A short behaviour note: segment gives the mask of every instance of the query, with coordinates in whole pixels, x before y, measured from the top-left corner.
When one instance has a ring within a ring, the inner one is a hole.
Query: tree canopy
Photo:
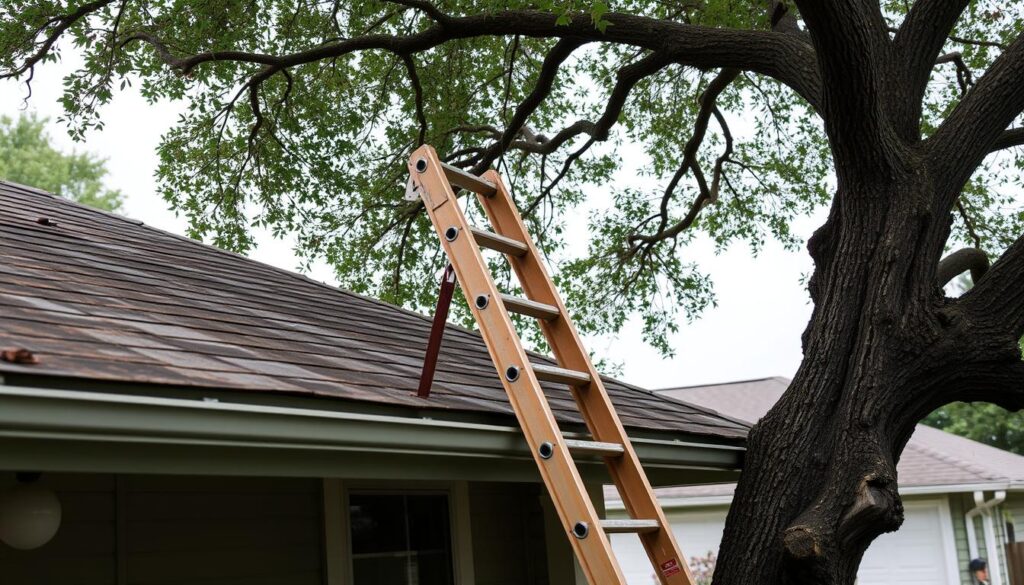
[[[587,331],[615,331],[631,314],[642,316],[648,340],[668,353],[666,334],[714,300],[709,279],[686,252],[699,233],[722,245],[744,241],[757,250],[769,237],[797,247],[791,220],[829,202],[829,216],[806,244],[816,267],[807,282],[814,310],[803,337],[804,360],[783,397],[751,431],[714,575],[716,584],[853,584],[860,558],[873,539],[903,522],[895,463],[920,418],[954,401],[985,401],[1016,409],[1024,407],[1024,367],[1018,341],[1024,333],[1024,216],[1015,198],[1021,184],[1024,99],[1024,5],[993,0],[835,0],[667,2],[663,0],[592,1],[388,0],[12,0],[0,10],[0,76],[30,81],[35,68],[57,58],[69,41],[84,55],[84,67],[67,76],[64,104],[73,136],[102,125],[102,109],[119,89],[133,83],[152,101],[180,100],[188,111],[162,141],[159,176],[166,199],[189,217],[195,234],[242,252],[250,247],[253,225],[296,234],[305,255],[327,257],[346,286],[414,307],[429,306],[442,257],[420,205],[402,199],[406,154],[429,141],[453,164],[476,173],[495,166],[505,173],[545,252],[552,258],[576,321]],[[944,295],[941,286],[969,268],[977,284],[958,298]],[[590,247],[579,255],[566,239],[587,212]],[[610,201],[588,208],[596,188],[611,188]]]
[[[769,237],[797,248],[790,221],[828,203],[832,181],[830,148],[813,103],[822,99],[819,79],[804,80],[800,73],[815,67],[795,11],[766,2],[679,3],[643,0],[614,3],[549,0],[533,2],[386,0],[124,0],[66,1],[12,0],[0,9],[0,74],[30,82],[32,70],[72,49],[84,54],[84,66],[67,77],[64,104],[73,136],[102,126],[103,109],[119,90],[134,84],[152,101],[183,100],[188,111],[161,143],[160,188],[169,203],[190,218],[193,234],[239,252],[251,248],[253,225],[298,235],[300,255],[328,259],[344,286],[418,309],[431,306],[441,256],[424,213],[402,200],[405,155],[420,142],[431,142],[453,164],[478,171],[499,164],[551,261],[584,331],[614,332],[632,315],[642,315],[647,340],[669,353],[666,335],[715,299],[707,267],[694,264],[686,246],[702,233],[721,246],[741,240],[757,251]],[[1019,32],[1021,6],[990,0],[970,2],[929,78],[923,102],[923,131],[931,132]],[[1004,172],[1022,161],[1004,155],[985,162],[960,205],[954,240],[994,248],[1004,248],[1024,223],[1019,209],[1008,212],[1020,174]],[[566,245],[566,228],[585,219],[591,236],[587,252]],[[906,4],[890,0],[880,13],[891,36],[906,17]],[[589,192],[611,186],[610,205],[587,207]]]
[[[119,211],[124,198],[120,192],[106,188],[103,181],[108,172],[104,160],[86,152],[64,153],[54,147],[46,133],[46,120],[32,115],[23,115],[16,119],[0,116],[0,178],[45,190],[84,204],[109,211]]]

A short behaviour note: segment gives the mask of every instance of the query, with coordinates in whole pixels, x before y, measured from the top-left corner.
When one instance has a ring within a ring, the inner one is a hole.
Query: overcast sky
[[[649,388],[698,384],[776,376],[792,377],[801,359],[800,336],[812,310],[800,276],[810,273],[811,263],[806,251],[788,252],[772,241],[755,259],[746,244],[737,244],[717,256],[710,244],[699,244],[682,251],[691,260],[697,262],[712,275],[719,304],[705,312],[699,320],[683,327],[672,339],[678,355],[666,360],[641,341],[639,322],[630,324],[614,336],[589,339],[593,350],[624,365],[624,380]],[[62,76],[74,64],[65,62],[37,68],[28,110],[50,118],[50,135],[62,149],[90,151],[108,159],[108,184],[126,194],[125,214],[163,230],[184,234],[186,221],[175,216],[157,194],[154,174],[158,161],[155,149],[162,134],[172,126],[182,108],[176,104],[149,105],[132,88],[117,95],[113,104],[103,110],[104,130],[91,132],[84,143],[74,143],[56,119],[62,112],[59,103]],[[290,241],[277,240],[266,233],[259,233],[253,258],[294,271],[299,264]],[[24,111],[24,85],[0,81],[0,115],[16,116]],[[795,233],[806,238],[825,217],[823,213],[797,222]],[[336,284],[331,269],[318,263],[308,275],[314,279]]]

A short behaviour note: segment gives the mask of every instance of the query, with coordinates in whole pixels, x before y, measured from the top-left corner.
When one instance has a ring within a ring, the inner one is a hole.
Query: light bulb
[[[31,550],[42,546],[52,539],[60,526],[62,512],[59,500],[53,491],[34,483],[19,483],[0,495],[0,540],[13,548],[21,550]]]

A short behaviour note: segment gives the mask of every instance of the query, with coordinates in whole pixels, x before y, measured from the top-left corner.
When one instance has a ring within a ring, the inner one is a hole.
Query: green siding
[[[541,504],[541,488],[540,484],[475,482],[469,484],[469,493],[475,579],[475,585],[545,585],[549,584],[543,510]]]
[[[949,500],[951,519],[953,524],[957,554],[957,565],[960,571],[960,577],[962,585],[973,585],[967,566],[970,560],[965,520],[964,514],[974,506],[972,494],[959,494],[955,493],[949,495]]]
[[[317,585],[323,582],[321,531],[322,527],[320,480],[288,479],[106,475],[46,473],[41,480],[53,488],[62,504],[63,522],[53,541],[34,551],[15,551],[0,543],[0,572],[4,582],[46,585],[293,585]],[[14,482],[12,473],[3,473],[0,490]],[[120,564],[117,540],[123,542]]]
[[[322,582],[321,535],[322,527],[320,482],[316,480],[254,478],[129,476],[125,481],[127,518],[127,572],[130,582],[151,585],[177,585],[200,582],[204,585],[232,585],[256,578],[261,585],[316,585]]]
[[[62,519],[60,529],[51,541],[39,549],[28,551],[17,551],[0,542],[0,579],[3,583],[53,585],[115,585],[117,577],[115,520],[115,477],[107,475],[44,474],[38,482],[54,490],[61,503]],[[15,484],[14,473],[0,471],[0,493]]]

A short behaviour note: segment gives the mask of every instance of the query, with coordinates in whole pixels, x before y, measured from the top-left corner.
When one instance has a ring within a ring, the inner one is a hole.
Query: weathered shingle
[[[446,335],[432,396],[424,400],[415,395],[430,325],[429,318],[116,216],[84,207],[33,189],[0,182],[0,347],[25,347],[40,357],[36,365],[0,363],[0,371],[115,382],[299,394],[436,409],[511,414],[511,409],[479,335],[450,325]],[[744,438],[748,426],[709,411],[611,380],[609,391],[626,426],[736,439]],[[567,388],[553,385],[548,388],[552,407],[561,422],[580,421]]]

